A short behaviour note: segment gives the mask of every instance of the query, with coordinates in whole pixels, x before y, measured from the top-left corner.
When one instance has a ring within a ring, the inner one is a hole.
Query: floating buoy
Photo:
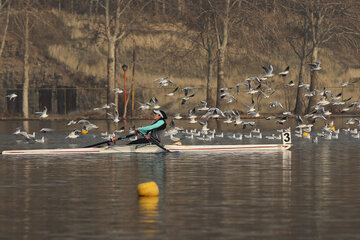
[[[307,132],[303,132],[302,135],[304,136],[308,136],[308,133]]]
[[[335,131],[335,127],[333,126],[329,126],[330,129],[334,131]]]
[[[88,131],[84,129],[82,129],[81,134],[85,135],[88,134]]]
[[[159,194],[159,189],[157,185],[153,180],[152,182],[148,182],[144,183],[138,185],[138,195],[141,196],[158,196]]]

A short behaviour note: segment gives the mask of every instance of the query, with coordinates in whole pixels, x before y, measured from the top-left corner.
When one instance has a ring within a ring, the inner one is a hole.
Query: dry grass
[[[140,102],[148,101],[152,97],[157,96],[166,109],[170,109],[174,112],[186,112],[190,108],[199,104],[199,100],[205,100],[206,68],[206,55],[204,50],[192,44],[190,40],[184,38],[185,27],[181,26],[161,24],[148,26],[155,31],[151,33],[132,35],[122,40],[119,48],[117,74],[118,78],[117,87],[123,87],[121,64],[126,63],[130,67],[128,74],[128,88],[132,79],[131,68],[132,51],[135,47],[137,56],[135,81],[136,91],[136,100]],[[275,73],[282,71],[288,64],[292,68],[285,80],[279,76],[274,77],[270,82],[272,88],[278,90],[268,99],[263,99],[258,103],[261,110],[265,112],[274,112],[269,107],[269,101],[281,101],[287,110],[293,110],[295,102],[295,89],[284,89],[283,85],[291,80],[297,82],[299,61],[285,41],[272,50],[257,49],[255,45],[251,42],[244,43],[242,48],[238,48],[236,44],[230,44],[225,69],[225,86],[231,87],[251,76],[261,76],[263,72],[262,66],[273,65]],[[49,55],[66,66],[73,71],[100,78],[106,78],[106,54],[107,48],[106,41],[99,41],[95,44],[88,41],[84,46],[83,40],[90,37],[90,33],[85,31],[85,25],[89,29],[96,29],[99,25],[92,25],[82,17],[55,11],[54,14],[62,18],[66,26],[71,28],[72,45],[53,45],[48,48]],[[327,87],[336,93],[341,91],[340,83],[360,76],[360,69],[345,68],[336,55],[328,49],[320,49],[319,55],[324,69],[318,74],[318,88]],[[194,86],[199,88],[196,97],[184,106],[179,105],[183,93],[179,93],[174,99],[170,99],[164,95],[173,89],[173,87],[159,89],[153,79],[169,75],[177,87]],[[245,93],[244,87],[236,102],[228,104],[222,103],[224,109],[237,109],[241,111],[246,111],[244,104],[251,103],[251,97]],[[351,96],[355,100],[360,98],[360,92],[357,84],[357,88],[344,88],[344,97]],[[309,83],[311,78],[307,66],[304,75],[304,82]]]

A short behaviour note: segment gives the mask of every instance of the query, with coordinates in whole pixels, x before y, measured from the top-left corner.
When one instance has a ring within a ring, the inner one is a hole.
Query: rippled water
[[[184,154],[123,154],[101,155],[45,156],[0,156],[0,239],[275,239],[360,239],[360,175],[359,140],[341,132],[338,140],[325,141],[321,139],[317,145],[306,139],[293,138],[294,146],[290,151],[268,153]],[[41,147],[69,146],[69,142],[63,142],[67,129],[48,134],[49,142],[44,145],[17,143],[12,133],[19,122],[0,122],[1,128],[0,136],[1,150]],[[153,180],[158,184],[160,191],[159,197],[147,198],[137,198],[137,184]],[[35,131],[40,127],[57,127],[58,122],[30,122],[29,128]],[[79,145],[100,140],[89,135],[83,142],[71,144]]]

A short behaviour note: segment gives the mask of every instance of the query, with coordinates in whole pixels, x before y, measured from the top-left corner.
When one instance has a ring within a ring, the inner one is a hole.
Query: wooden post
[[[133,117],[134,110],[135,90],[135,70],[136,58],[136,54],[135,47],[134,45],[133,52],[133,60],[132,73],[131,90],[131,117]]]

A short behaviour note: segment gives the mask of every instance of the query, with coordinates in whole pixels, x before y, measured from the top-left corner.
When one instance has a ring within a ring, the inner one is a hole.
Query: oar
[[[163,150],[168,153],[172,152],[170,151],[163,146],[155,139],[150,135],[148,136],[144,134],[139,131],[137,131],[137,132],[148,140],[152,143],[154,144]]]
[[[98,146],[103,144],[107,144],[115,141],[122,140],[133,136],[136,134],[131,134],[129,135],[128,135],[124,137],[120,137],[115,140],[111,139],[113,140],[109,140],[94,144],[83,147],[84,148],[88,148]]]

